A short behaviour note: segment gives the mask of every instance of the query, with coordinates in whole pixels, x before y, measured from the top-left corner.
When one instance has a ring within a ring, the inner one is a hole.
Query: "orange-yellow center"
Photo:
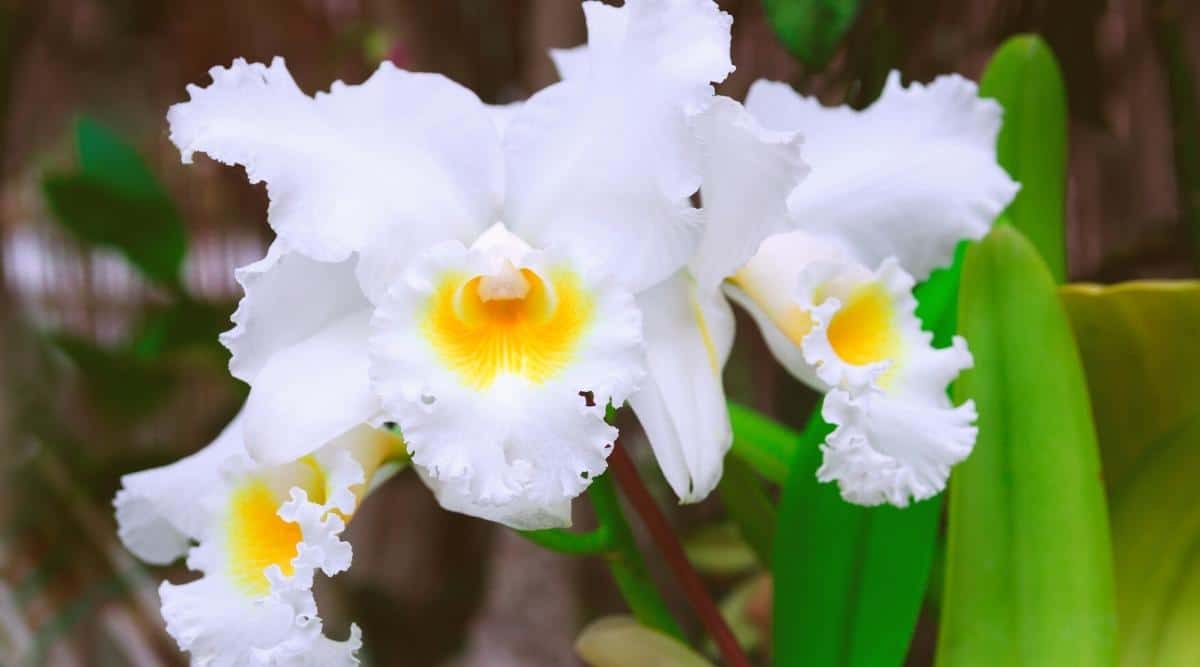
[[[296,524],[284,521],[276,513],[283,502],[265,482],[254,479],[231,493],[227,530],[231,577],[237,586],[252,595],[263,595],[269,592],[269,581],[263,571],[271,565],[278,565],[286,577],[293,574],[292,560],[297,556],[297,546],[302,540],[301,528]]]
[[[829,324],[827,332],[828,338],[837,355],[850,364],[865,365],[894,358],[900,346],[900,337],[894,323],[890,299],[882,287],[875,284],[861,287],[851,294]]]
[[[430,299],[422,326],[423,333],[433,346],[440,361],[453,370],[465,384],[477,389],[487,389],[500,375],[515,374],[535,383],[545,382],[568,365],[593,315],[593,298],[581,288],[577,275],[567,270],[550,271],[547,279],[528,269],[520,269],[519,276],[510,278],[518,285],[509,290],[497,289],[485,283],[488,278],[454,273],[445,275]]]

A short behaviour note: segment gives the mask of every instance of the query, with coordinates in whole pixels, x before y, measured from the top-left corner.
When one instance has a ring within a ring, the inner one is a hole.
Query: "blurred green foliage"
[[[90,118],[84,117],[76,122],[74,134],[78,153],[78,168],[73,171],[48,173],[43,180],[44,193],[52,211],[63,226],[84,242],[118,250],[149,279],[173,291],[180,292],[180,273],[186,249],[186,234],[179,214],[168,194],[134,149],[109,130]]]
[[[810,67],[819,68],[825,65],[833,56],[845,35],[861,12],[868,0],[764,0],[766,13],[775,33],[792,54]]]
[[[178,366],[194,361],[209,365],[224,364],[225,354],[216,337],[228,326],[228,306],[202,302],[190,295],[180,278],[188,240],[179,214],[167,191],[133,147],[97,121],[86,116],[78,119],[73,129],[78,165],[74,170],[49,172],[43,179],[43,191],[56,221],[83,243],[116,250],[153,283],[165,290],[167,299],[148,306],[130,335],[115,345],[101,345],[83,337],[55,332],[49,339],[75,364],[86,392],[103,414],[122,424],[135,423],[163,404],[179,379]]]

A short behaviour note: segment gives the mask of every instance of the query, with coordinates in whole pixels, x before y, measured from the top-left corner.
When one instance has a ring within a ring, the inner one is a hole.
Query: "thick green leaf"
[[[1113,286],[1071,285],[1060,290],[1078,340],[1093,402],[1109,496],[1117,590],[1118,635],[1122,666],[1182,666],[1200,665],[1200,570],[1200,507],[1194,490],[1200,485],[1200,342],[1200,282],[1157,282],[1144,281]]]
[[[836,51],[843,38],[866,4],[866,0],[764,0],[766,14],[778,37],[791,53],[808,65],[818,68],[826,64]]]
[[[577,652],[584,662],[593,667],[644,667],[648,665],[660,665],[674,667],[712,667],[711,663],[677,639],[642,625],[629,616],[610,616],[595,621],[585,628],[577,639],[575,646]]]
[[[851,666],[903,665],[926,585],[941,507],[940,496],[902,510],[889,506],[868,508],[850,504],[842,499],[836,485],[816,483],[815,474],[820,462],[820,451],[814,446],[798,459],[781,501],[774,559],[775,592],[773,637],[776,665]],[[820,430],[822,441],[829,427]]]
[[[1193,281],[1168,282],[1138,281],[1110,287],[1091,285],[1069,285],[1061,288],[1061,295],[1072,323],[1086,370],[1100,444],[1105,478],[1110,488],[1120,487],[1139,462],[1153,455],[1150,446],[1164,440],[1200,416],[1200,283]]]
[[[171,199],[134,150],[94,121],[84,119],[78,122],[76,129],[80,168],[76,172],[47,174],[43,182],[43,191],[55,216],[68,230],[83,241],[112,248],[121,252],[149,278],[172,289],[178,289],[180,271],[186,248],[186,237],[181,219]]]
[[[979,413],[979,436],[973,452],[951,478],[946,576],[937,660],[941,667],[992,665],[1114,665],[1116,656],[1113,580],[1108,524],[1095,435],[1085,380],[1074,339],[1052,277],[1033,245],[1011,226],[1000,226],[966,254],[960,289],[959,325],[974,354],[975,366],[954,383],[958,400],[974,399]]]
[[[1022,187],[1004,216],[1023,233],[1040,252],[1056,282],[1064,282],[1066,273],[1065,238],[1065,197],[1067,153],[1066,92],[1056,59],[1047,44],[1038,35],[1019,35],[1009,39],[995,53],[981,78],[980,95],[996,99],[1004,107],[1004,118],[997,145],[997,155],[1000,163]]]

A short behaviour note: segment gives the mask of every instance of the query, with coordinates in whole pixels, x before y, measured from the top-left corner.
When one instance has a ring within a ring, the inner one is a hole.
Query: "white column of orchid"
[[[952,465],[969,455],[976,437],[974,404],[952,405],[946,394],[947,385],[972,362],[964,340],[956,338],[948,349],[935,349],[916,316],[912,288],[935,268],[949,264],[958,241],[981,238],[1018,189],[996,162],[995,145],[1002,109],[992,101],[979,99],[975,84],[957,76],[940,77],[931,84],[904,86],[893,72],[878,102],[861,112],[845,108],[827,108],[779,83],[757,82],[745,105],[766,127],[804,132],[811,175],[787,197],[787,208],[798,230],[770,237],[727,285],[728,294],[751,312],[777,359],[797,378],[826,393],[822,416],[836,428],[823,447],[824,462],[817,474],[822,481],[836,481],[845,499],[867,506],[887,502],[901,507],[943,490]]]

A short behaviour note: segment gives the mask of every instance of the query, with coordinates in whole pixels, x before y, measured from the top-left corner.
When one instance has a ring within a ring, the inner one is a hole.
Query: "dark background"
[[[159,577],[187,578],[181,565],[164,572],[138,564],[116,541],[110,502],[121,474],[173,460],[204,445],[235,412],[245,391],[224,372],[225,357],[212,339],[181,342],[168,353],[130,360],[112,350],[142,349],[147,323],[179,300],[148,282],[117,253],[76,242],[50,215],[41,184],[45,173],[74,164],[71,124],[81,113],[97,119],[136,146],[175,201],[189,237],[183,287],[195,303],[180,327],[190,331],[220,330],[239,295],[232,269],[261,257],[269,240],[264,189],[246,185],[243,173],[202,158],[186,169],[167,137],[165,109],[185,98],[184,85],[207,82],[206,69],[241,56],[253,61],[283,55],[301,87],[312,93],[338,78],[358,83],[385,57],[411,69],[445,73],[496,104],[516,100],[556,80],[545,49],[580,44],[585,32],[577,2],[565,0],[306,0],[159,2],[144,0],[0,1],[0,475],[0,664],[107,665],[181,663],[180,655],[162,629],[155,591]],[[1025,31],[1041,32],[1060,59],[1069,95],[1068,255],[1071,280],[1109,282],[1139,277],[1194,277],[1200,234],[1200,175],[1195,98],[1200,89],[1200,10],[1197,3],[1138,0],[874,0],[832,62],[819,71],[803,67],[777,42],[758,0],[720,2],[734,16],[733,55],[737,69],[719,91],[741,99],[752,80],[781,79],[828,102],[861,105],[873,98],[888,67],[922,82],[949,71],[977,78],[991,52],[1006,36]],[[348,531],[356,552],[353,569],[318,591],[329,629],[343,637],[350,618],[361,624],[373,664],[490,666],[575,664],[570,644],[588,619],[623,609],[601,564],[547,553],[500,527],[442,512],[411,472],[391,480],[368,501]],[[726,375],[731,394],[789,423],[801,424],[815,398],[778,369],[747,320]],[[683,534],[721,514],[717,503],[679,509],[635,436],[631,441],[649,479]],[[923,619],[910,662],[927,665],[935,629]],[[762,625],[769,606],[760,600],[748,621]],[[730,588],[737,580],[715,577],[716,589]]]

